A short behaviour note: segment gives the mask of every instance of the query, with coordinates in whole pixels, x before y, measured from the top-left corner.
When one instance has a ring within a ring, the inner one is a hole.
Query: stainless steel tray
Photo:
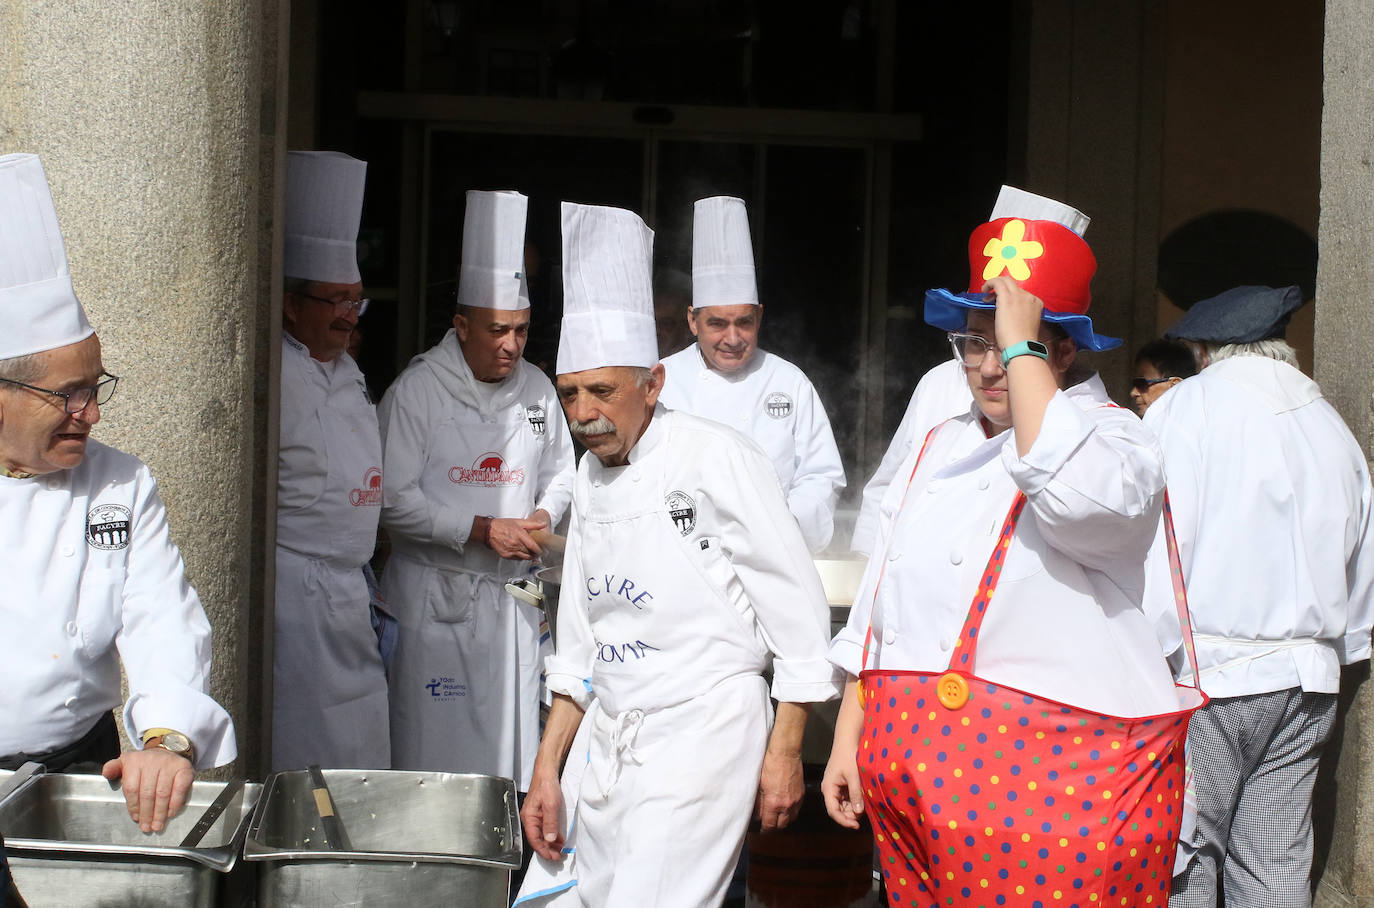
[[[227,878],[235,869],[244,836],[262,785],[246,783],[202,837],[199,846],[185,849],[180,844],[227,783],[207,781],[194,782],[185,807],[158,833],[145,834],[130,820],[121,789],[98,775],[48,774],[37,777],[0,804],[0,829],[17,886],[31,908],[77,908],[87,906],[211,906],[231,903],[224,898]]]
[[[502,908],[507,904],[510,873],[520,865],[521,843],[515,787],[512,780],[484,775],[375,770],[323,770],[336,813],[345,828],[350,845],[349,851],[333,851],[322,840],[316,805],[306,771],[280,772],[269,777],[249,828],[243,852],[247,861],[260,863],[259,908],[330,906],[405,906],[413,908],[476,906]]]

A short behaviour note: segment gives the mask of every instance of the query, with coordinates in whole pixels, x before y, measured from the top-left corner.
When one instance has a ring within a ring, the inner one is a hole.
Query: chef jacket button
[[[78,625],[73,621],[69,621],[66,625],[66,630],[69,635],[76,636],[78,632]]]
[[[894,562],[900,558],[901,553],[897,550],[892,550],[888,555],[888,561]]]
[[[980,480],[978,487],[981,490],[986,490],[989,486],[989,480],[985,477]]]
[[[64,545],[61,550],[62,555],[65,557],[71,557],[74,553],[74,548],[70,545]]]
[[[889,628],[884,631],[883,639],[885,644],[893,644],[896,638],[896,632],[892,629]]]
[[[934,494],[940,490],[941,484],[937,481],[931,481],[927,486],[926,490],[928,494]]]
[[[950,562],[954,565],[959,565],[962,561],[962,553],[955,551],[950,553]]]
[[[77,702],[77,698],[73,696],[69,696],[64,700],[63,704],[65,708],[71,709],[75,706]]]
[[[50,490],[56,490],[61,484],[59,479],[54,477],[45,481],[46,488]]]

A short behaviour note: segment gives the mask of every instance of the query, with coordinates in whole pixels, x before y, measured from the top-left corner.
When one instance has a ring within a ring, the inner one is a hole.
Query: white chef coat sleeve
[[[1340,656],[1343,666],[1371,658],[1371,628],[1374,624],[1374,504],[1367,474],[1359,516],[1359,539],[1347,563],[1349,606],[1346,633],[1342,642]]]
[[[753,610],[765,642],[774,655],[772,697],[785,702],[821,702],[839,695],[839,678],[826,656],[829,633],[829,609],[817,571],[796,522],[790,518],[787,504],[768,457],[751,441],[741,438],[737,442],[723,441],[717,456],[706,459],[711,465],[706,492],[719,512],[722,528],[722,546]]]
[[[390,532],[424,542],[434,542],[462,551],[470,533],[475,512],[459,505],[444,503],[424,494],[420,486],[420,480],[428,459],[433,424],[438,415],[430,413],[427,391],[422,381],[409,381],[404,373],[386,393],[377,410],[383,450],[383,503],[379,523]]]
[[[1162,507],[1164,480],[1163,458],[1157,441],[1132,412],[1108,404],[1085,411],[1058,390],[1047,407],[1038,438],[1024,457],[1017,458],[1014,435],[1009,435],[1001,453],[1004,466],[1018,487],[1026,494],[1037,521],[1037,527],[1047,543],[1084,566],[1109,574],[1118,585],[1141,589],[1144,578],[1137,576],[1133,582],[1121,574],[1123,567],[1132,566],[1139,573],[1157,528]]]
[[[828,545],[833,535],[835,510],[839,494],[845,485],[844,470],[828,417],[821,401],[808,380],[797,389],[796,416],[794,424],[795,468],[790,486],[786,491],[786,503],[800,525],[803,536],[810,551],[820,551]]]
[[[122,713],[131,740],[139,743],[144,729],[169,728],[185,733],[195,745],[197,770],[224,765],[238,756],[234,728],[228,712],[208,695],[211,660],[211,629],[198,596],[186,580],[182,558],[170,535],[166,511],[151,476],[143,466],[137,488],[121,611],[121,626],[115,641],[128,679],[130,694]]]
[[[906,458],[915,441],[917,413],[917,396],[920,392],[919,384],[909,402],[903,417],[877,469],[863,489],[860,512],[856,522],[850,547],[851,551],[872,555],[877,542],[880,507],[887,489],[893,481],[899,466]]]
[[[538,498],[535,509],[543,509],[550,515],[551,531],[563,517],[571,500],[576,468],[572,438],[559,404],[556,399],[546,403],[546,442],[541,453],[538,468]]]
[[[555,652],[545,660],[545,686],[549,692],[563,694],[573,699],[582,710],[588,709],[593,698],[591,679],[596,646],[586,607],[585,585],[580,556],[580,521],[575,503],[572,508],[556,619]]]

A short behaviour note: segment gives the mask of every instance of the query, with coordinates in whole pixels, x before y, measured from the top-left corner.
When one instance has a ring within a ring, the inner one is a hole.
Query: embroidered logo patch
[[[501,454],[497,452],[488,452],[478,457],[471,468],[455,466],[448,471],[449,480],[456,484],[469,484],[483,486],[508,486],[521,485],[526,477],[524,468],[510,469]]]
[[[544,408],[538,404],[533,404],[526,408],[527,419],[534,434],[539,437],[544,436],[546,431],[546,413]]]
[[[765,411],[767,415],[775,419],[783,419],[791,414],[793,407],[792,399],[787,394],[780,392],[774,392],[769,394],[765,400]]]
[[[695,527],[696,519],[696,509],[694,500],[682,491],[674,490],[665,497],[665,502],[669,510],[669,515],[682,536],[688,536]]]
[[[350,503],[355,507],[380,506],[382,501],[382,471],[380,467],[372,466],[365,473],[363,487],[351,490],[349,497]]]
[[[88,542],[91,547],[103,550],[115,550],[128,548],[131,528],[131,513],[128,508],[117,504],[103,504],[97,506],[87,513],[86,534]]]

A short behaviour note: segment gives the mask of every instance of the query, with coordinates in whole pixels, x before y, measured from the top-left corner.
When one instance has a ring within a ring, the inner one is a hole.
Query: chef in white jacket
[[[687,316],[696,343],[662,361],[668,377],[661,397],[665,406],[728,425],[753,439],[768,455],[811,552],[819,552],[829,544],[833,534],[836,503],[845,483],[844,470],[826,411],[810,380],[794,364],[757,347],[764,307],[759,303],[747,211],[742,199],[712,196],[694,204],[692,303]]]
[[[183,804],[195,770],[223,765],[237,757],[234,730],[228,713],[209,696],[210,627],[195,591],[189,586],[155,482],[142,462],[88,437],[117,384],[102,366],[101,346],[73,290],[58,222],[41,163],[33,154],[0,156],[0,323],[0,449],[0,667],[0,767],[12,769],[31,759],[55,770],[92,761],[111,779],[121,778],[130,814],[145,832],[158,830]],[[120,704],[120,662],[130,683],[122,720],[135,748],[122,754],[112,710]]]
[[[389,768],[390,762],[386,677],[372,625],[364,567],[373,553],[382,497],[382,456],[376,412],[359,369],[345,348],[366,305],[355,253],[367,164],[338,152],[296,152],[287,154],[280,451],[278,480],[272,766],[274,770],[300,769],[310,764],[354,768]]]
[[[516,904],[605,906],[703,906],[720,903],[753,812],[767,829],[780,828],[794,818],[803,790],[799,752],[807,705],[836,695],[836,677],[825,659],[829,615],[816,571],[763,451],[734,429],[662,407],[663,367],[658,363],[651,295],[652,232],[630,211],[563,204],[565,310],[558,359],[557,390],[571,428],[589,448],[577,471],[555,653],[547,662],[548,684],[555,696],[521,819],[538,860],[531,866]],[[778,709],[770,734],[769,690],[762,674],[771,663]]]
[[[561,521],[570,499],[574,467],[572,442],[549,378],[522,358],[531,320],[523,263],[527,198],[519,193],[467,192],[457,310],[452,327],[437,345],[414,359],[384,396],[380,409],[386,471],[382,520],[393,546],[382,582],[384,596],[399,619],[401,632],[391,675],[392,756],[396,768],[485,773],[513,778],[522,792],[528,787],[539,736],[541,610],[508,594],[505,582],[527,575],[541,549],[530,534]]]
[[[1197,343],[1206,366],[1148,407],[1144,422],[1161,440],[1203,687],[1213,700],[1192,719],[1188,737],[1197,801],[1196,824],[1185,821],[1172,906],[1216,905],[1220,870],[1227,904],[1309,904],[1312,850],[1311,801],[1319,759],[1335,723],[1342,667],[1369,660],[1374,608],[1374,513],[1368,465],[1359,444],[1316,383],[1298,371],[1295,352],[1281,339],[1292,312],[1304,302],[1299,288],[1239,287],[1197,304],[1164,335]],[[1149,584],[1167,589],[1170,578],[1161,540],[1156,542]]]

